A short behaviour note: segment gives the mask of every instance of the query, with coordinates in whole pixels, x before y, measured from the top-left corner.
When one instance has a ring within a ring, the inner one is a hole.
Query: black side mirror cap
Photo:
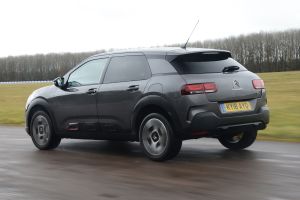
[[[55,86],[60,88],[64,88],[65,87],[64,78],[62,77],[58,77],[53,80]]]

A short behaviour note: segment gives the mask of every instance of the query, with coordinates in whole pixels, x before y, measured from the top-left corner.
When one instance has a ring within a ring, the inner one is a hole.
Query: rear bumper
[[[249,128],[253,128],[258,130],[265,129],[267,124],[269,123],[269,110],[267,106],[264,106],[259,109],[259,112],[246,114],[238,115],[227,116],[225,115],[221,117],[212,112],[200,112],[194,115],[194,116],[190,122],[189,128],[189,132],[192,134],[196,132],[201,132],[205,131],[211,133],[216,133],[220,132],[229,131],[233,129],[240,129],[245,130]]]

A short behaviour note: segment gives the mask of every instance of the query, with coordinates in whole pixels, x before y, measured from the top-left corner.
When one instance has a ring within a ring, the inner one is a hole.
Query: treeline
[[[281,71],[300,70],[300,30],[287,30],[289,31],[277,32],[264,32],[246,35],[242,35],[237,37],[230,37],[225,39],[204,41],[205,42],[196,42],[189,44],[189,47],[199,47],[208,48],[223,49],[231,51],[234,58],[244,65],[250,70],[256,72],[268,72]]]
[[[231,51],[234,58],[244,65],[250,70],[254,72],[270,72],[279,71],[300,70],[300,30],[291,30],[280,32],[264,32],[217,40],[211,40],[200,42],[189,43],[188,47],[199,47],[208,48],[223,49]],[[81,61],[91,55],[98,53],[104,52],[104,50],[95,52],[52,54],[27,56],[20,56],[0,58],[0,81],[17,81],[40,80],[51,80],[58,76],[62,75]]]
[[[4,58],[0,58],[0,81],[20,81],[43,80],[52,80],[58,76],[62,75],[86,58],[92,55],[99,53],[104,52],[104,50],[100,51],[79,53],[64,53],[58,54],[58,53],[30,55],[22,56],[12,56]]]

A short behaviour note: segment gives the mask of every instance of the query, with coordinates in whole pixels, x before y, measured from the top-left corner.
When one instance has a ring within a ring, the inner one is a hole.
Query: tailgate
[[[217,85],[217,91],[213,93],[206,93],[207,97],[209,101],[216,101],[220,102],[244,100],[258,98],[260,95],[260,90],[253,89],[252,80],[258,78],[256,75],[248,71],[240,71],[242,72],[226,73],[227,74],[221,73],[199,74],[187,74],[182,76],[187,83],[190,84],[198,83],[213,82]]]

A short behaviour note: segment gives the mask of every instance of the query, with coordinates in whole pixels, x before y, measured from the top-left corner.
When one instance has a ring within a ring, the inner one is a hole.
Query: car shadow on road
[[[256,160],[257,156],[255,152],[250,150],[244,150],[236,151],[225,149],[218,149],[212,148],[206,150],[202,149],[184,150],[184,148],[178,156],[179,161],[180,160],[187,161],[206,161],[225,160],[230,161],[230,160],[234,161],[237,160],[248,160],[246,161],[252,160]]]
[[[138,159],[146,159],[138,142],[133,142],[107,141],[74,141],[63,142],[58,149],[59,151],[74,152],[82,154],[98,156],[105,156],[106,158],[119,157]],[[256,159],[257,155],[256,155],[255,151],[248,150],[234,151],[221,148],[216,148],[215,145],[203,147],[194,147],[196,146],[189,147],[189,145],[184,145],[181,151],[177,157],[172,160],[178,162],[204,162],[218,160],[247,160],[247,161]]]
[[[89,153],[101,155],[116,155],[125,156],[132,157],[130,156],[137,157],[142,157],[143,155],[142,151],[140,148],[139,144],[134,142],[118,141],[73,141],[65,143],[64,143],[58,148],[61,150],[71,151],[74,152]]]

